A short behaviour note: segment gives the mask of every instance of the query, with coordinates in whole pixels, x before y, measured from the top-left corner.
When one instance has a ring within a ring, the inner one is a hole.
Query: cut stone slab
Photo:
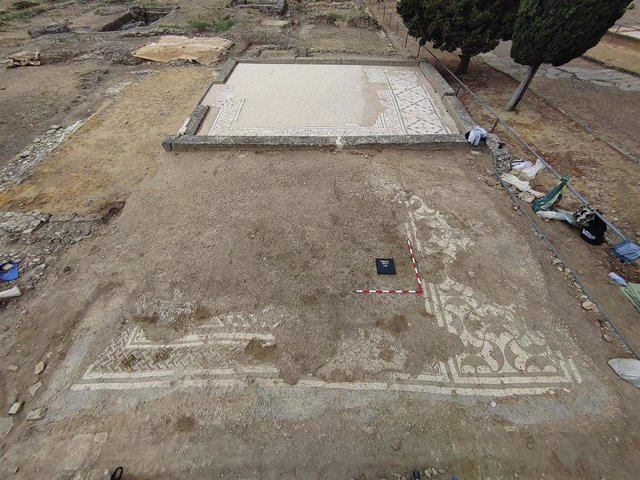
[[[285,26],[289,24],[289,20],[287,20],[266,19],[261,22],[261,25],[266,26],[280,27],[280,28]]]
[[[149,43],[138,48],[133,54],[133,56],[144,59],[164,63],[179,60],[193,61],[205,65],[210,65],[216,62],[220,56],[224,53],[233,45],[232,41],[219,37],[194,37],[194,38],[179,36],[163,36],[156,42]]]
[[[13,403],[8,412],[9,415],[15,415],[19,412],[22,407],[24,403],[24,401],[17,401]]]
[[[7,370],[12,372],[16,372],[17,371],[19,367],[18,366],[14,364],[11,364],[7,366]]]
[[[577,67],[570,67],[565,66],[557,68],[561,70],[572,73],[578,78],[582,80],[599,80],[603,81],[624,79],[629,78],[633,78],[631,75],[614,70],[604,69],[595,70]]]

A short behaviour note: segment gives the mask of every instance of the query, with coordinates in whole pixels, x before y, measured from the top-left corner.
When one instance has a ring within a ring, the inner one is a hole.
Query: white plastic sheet
[[[609,365],[620,378],[639,388],[640,388],[640,360],[625,358],[615,358],[608,361]]]

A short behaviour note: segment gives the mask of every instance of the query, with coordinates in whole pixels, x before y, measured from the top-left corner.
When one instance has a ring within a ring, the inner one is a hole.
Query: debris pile
[[[69,26],[65,23],[52,23],[45,26],[37,26],[32,28],[28,30],[28,34],[33,38],[38,37],[43,35],[56,34],[66,33],[70,31]]]
[[[13,68],[23,66],[37,66],[41,65],[40,55],[40,51],[21,51],[14,54],[9,55],[8,59],[4,60],[0,62],[2,64],[7,68]]]
[[[376,18],[368,12],[365,11],[360,13],[357,15],[348,19],[347,24],[348,26],[356,28],[360,28],[374,31],[380,29],[380,26]]]
[[[51,125],[49,129],[43,134],[37,137],[30,146],[26,148],[16,156],[16,158],[0,171],[0,192],[5,190],[9,185],[21,183],[30,171],[41,162],[70,135],[78,129],[85,121],[81,120],[67,127],[57,125]]]

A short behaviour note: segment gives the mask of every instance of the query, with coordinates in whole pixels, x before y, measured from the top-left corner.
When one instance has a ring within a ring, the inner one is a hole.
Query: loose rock
[[[37,392],[42,386],[42,382],[40,381],[38,381],[30,387],[29,387],[28,391],[30,396],[35,396],[35,395]]]
[[[27,421],[35,421],[43,419],[45,415],[47,409],[45,408],[38,408],[29,412],[25,417]]]
[[[592,311],[596,309],[596,305],[590,301],[587,300],[582,303],[582,307],[583,309],[588,311]]]
[[[44,372],[46,368],[46,364],[43,362],[39,362],[35,367],[34,371],[35,375],[39,375]]]
[[[17,401],[13,403],[8,412],[9,415],[15,415],[19,412],[22,407],[24,403],[24,401]]]
[[[7,370],[12,371],[10,372],[15,372],[17,371],[19,367],[18,366],[14,364],[11,364],[7,366]]]

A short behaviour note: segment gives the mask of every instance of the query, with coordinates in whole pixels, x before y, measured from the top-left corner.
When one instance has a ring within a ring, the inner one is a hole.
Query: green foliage
[[[213,24],[207,21],[206,21],[199,18],[195,19],[189,20],[189,26],[193,29],[199,31],[204,31],[208,29],[213,26]]]
[[[447,51],[461,50],[463,56],[469,57],[491,50],[497,46],[500,40],[507,40],[511,38],[513,23],[517,9],[517,0],[400,0],[398,4],[398,11],[412,36],[421,39],[421,44],[432,42],[435,48]]]
[[[215,32],[223,32],[228,30],[234,26],[235,22],[233,19],[223,19],[216,22],[215,21],[214,28]]]
[[[173,23],[160,23],[156,25],[158,30],[163,30],[170,31],[178,33],[182,33],[187,31],[188,29],[186,26]]]
[[[47,11],[49,7],[42,5],[37,6],[19,10],[10,11],[0,14],[0,22],[21,21],[25,21],[34,16],[40,13]]]
[[[327,14],[327,20],[334,24],[343,17],[336,12],[333,11]]]
[[[518,63],[525,65],[536,65],[547,63],[557,66],[562,65],[578,57],[597,44],[607,31],[624,13],[631,0],[520,0],[519,6],[514,28],[511,56]]]

